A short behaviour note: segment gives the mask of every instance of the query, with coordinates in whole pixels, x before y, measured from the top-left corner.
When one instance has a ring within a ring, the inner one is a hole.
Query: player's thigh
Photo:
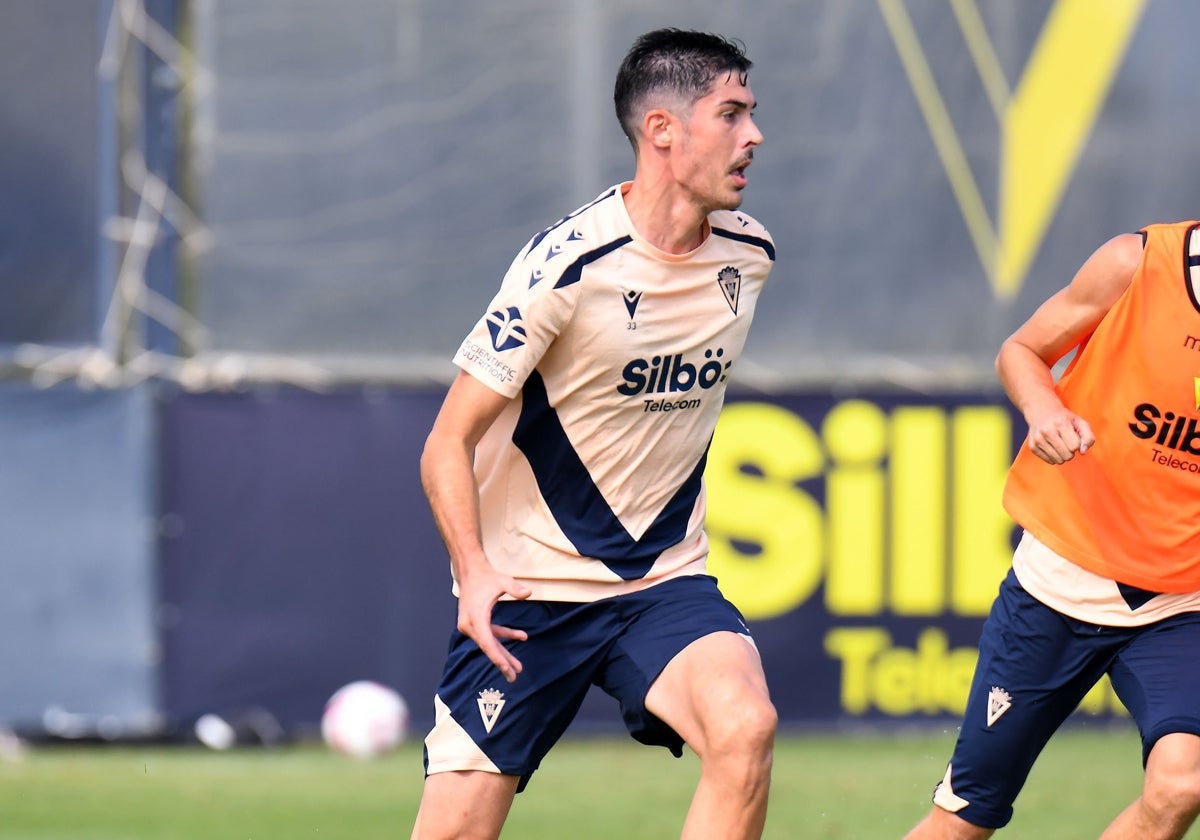
[[[609,600],[622,625],[595,683],[619,701],[624,721],[631,735],[641,743],[664,746],[680,756],[685,738],[696,748],[701,729],[689,723],[697,717],[694,707],[708,703],[703,714],[736,714],[739,710],[722,699],[735,693],[748,696],[742,703],[757,708],[769,707],[761,665],[743,615],[721,594],[714,578],[703,574],[673,579],[633,594]],[[695,644],[713,653],[707,667],[720,667],[729,684],[716,686],[718,679],[709,678],[710,693],[706,699],[694,688],[696,681],[707,677],[702,656],[693,656]],[[713,636],[724,637],[724,641],[712,641]]]
[[[493,840],[499,836],[514,799],[518,781],[518,777],[481,771],[437,773],[427,778],[411,840],[441,840],[451,838],[458,840]]]
[[[669,725],[702,756],[719,739],[737,738],[749,744],[769,742],[775,730],[776,717],[758,652],[748,636],[727,631],[718,631],[697,639],[673,658],[653,684],[646,696],[646,708]]]
[[[1200,669],[1197,665],[1197,653],[1200,649],[1200,613],[1181,614],[1133,631],[1133,636],[1120,652],[1109,671],[1115,693],[1129,711],[1141,734],[1143,745],[1143,762],[1147,760],[1156,743],[1166,735],[1177,733],[1200,735]]]
[[[958,738],[945,777],[935,792],[934,803],[979,827],[1000,828],[1011,819],[1013,804],[1042,748],[1106,670],[1123,638],[1121,634],[1098,633],[1095,628],[1062,615],[1027,594],[1011,573],[1002,585],[981,633],[978,658]]]

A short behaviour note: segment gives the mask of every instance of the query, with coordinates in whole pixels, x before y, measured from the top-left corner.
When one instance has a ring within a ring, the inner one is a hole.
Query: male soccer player
[[[776,719],[755,645],[741,616],[706,573],[704,465],[724,396],[776,251],[766,229],[738,209],[754,152],[763,139],[754,121],[749,61],[738,44],[711,34],[665,28],[639,37],[621,63],[614,88],[617,116],[635,151],[635,175],[534,236],[513,261],[494,300],[456,353],[459,370],[429,435],[421,463],[422,482],[451,559],[459,622],[435,699],[436,721],[426,740],[426,781],[413,838],[497,838],[513,800],[575,715],[591,684],[617,698],[626,727],[637,740],[679,753],[686,742],[699,756],[702,774],[681,835],[687,838],[759,838],[765,821]]]
[[[929,814],[908,836],[910,840],[987,838],[1011,819],[1014,801],[1042,747],[1104,673],[1141,732],[1145,773],[1141,796],[1121,812],[1101,835],[1104,840],[1154,840],[1184,837],[1200,807],[1200,222],[1152,225],[1107,241],[1083,264],[1069,285],[1046,301],[1001,347],[996,367],[1003,386],[1029,425],[1028,439],[1010,470],[1004,494],[1005,509],[1025,531],[982,633],[980,654],[957,744]],[[1073,349],[1077,353],[1055,386],[1051,367]],[[1072,784],[1087,784],[1088,767],[1080,767]]]

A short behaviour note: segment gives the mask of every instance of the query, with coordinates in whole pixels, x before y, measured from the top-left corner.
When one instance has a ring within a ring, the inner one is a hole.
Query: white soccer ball
[[[353,682],[341,688],[329,698],[322,716],[321,731],[325,743],[336,752],[358,759],[376,758],[393,750],[403,743],[408,734],[409,712],[406,703],[396,691],[377,682],[366,680]]]

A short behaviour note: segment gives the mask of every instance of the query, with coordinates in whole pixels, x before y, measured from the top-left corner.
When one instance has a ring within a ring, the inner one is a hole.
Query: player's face
[[[734,73],[727,76],[719,76],[708,94],[696,102],[685,124],[684,141],[681,145],[677,173],[680,182],[698,204],[707,210],[734,209],[740,205],[747,180],[745,172],[751,161],[754,149],[764,140],[752,117],[756,103],[748,81]]]

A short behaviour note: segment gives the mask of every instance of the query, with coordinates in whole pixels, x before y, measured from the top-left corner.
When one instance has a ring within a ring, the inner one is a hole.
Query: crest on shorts
[[[737,312],[742,277],[737,269],[732,266],[726,266],[718,273],[718,284],[721,291],[732,311],[736,316]]]
[[[489,688],[479,692],[477,702],[486,732],[491,732],[506,701],[502,692],[495,689]]]
[[[996,686],[992,686],[988,696],[987,711],[987,726],[990,727],[1011,707],[1012,703],[1011,695],[1003,689]]]

